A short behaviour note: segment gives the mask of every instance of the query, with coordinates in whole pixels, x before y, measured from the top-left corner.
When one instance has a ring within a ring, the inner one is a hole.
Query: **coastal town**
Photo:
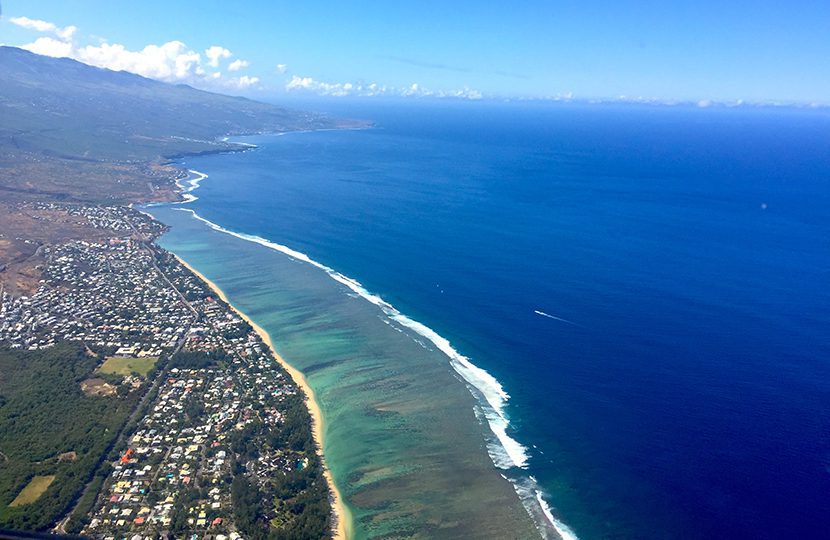
[[[88,474],[90,480],[54,518],[54,531],[79,533],[94,538],[209,538],[219,540],[247,538],[317,538],[331,535],[330,499],[303,394],[253,328],[184,264],[154,243],[165,227],[133,207],[40,203],[32,211],[45,211],[84,221],[102,234],[95,238],[38,246],[40,280],[32,295],[13,294],[0,284],[0,347],[28,353],[48,350],[62,343],[76,343],[101,362],[79,382],[77,390],[90,400],[120,400],[134,395],[136,407],[110,444],[109,451]]]
[[[250,150],[229,138],[240,135],[370,126],[363,120],[346,120],[155,80],[121,70],[100,69],[71,59],[45,56],[17,47],[1,46],[0,51],[0,110],[0,348],[0,534],[57,533],[104,539],[199,538],[212,539],[317,538],[342,537],[345,526],[339,496],[323,464],[319,415],[303,379],[275,353],[265,333],[234,310],[212,284],[155,242],[167,227],[132,205],[182,202],[189,198],[182,183],[189,175],[180,162],[184,157]]]
[[[106,241],[78,240],[55,246],[41,246],[41,255],[47,260],[40,285],[32,296],[14,297],[3,291],[0,309],[0,339],[9,342],[12,348],[37,349],[50,346],[60,339],[81,341],[90,346],[113,348],[122,356],[155,357],[174,348],[194,322],[197,313],[157,268],[157,253],[138,238],[150,238],[161,232],[160,225],[138,212],[127,208],[67,207],[66,213],[86,218],[92,226],[113,233]],[[58,205],[46,203],[50,210],[58,210]]]

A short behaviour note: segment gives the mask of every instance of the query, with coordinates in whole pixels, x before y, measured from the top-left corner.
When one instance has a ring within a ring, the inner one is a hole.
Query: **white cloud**
[[[41,37],[31,43],[21,47],[37,54],[59,58],[64,57],[73,57],[74,48],[72,43],[60,40],[50,37]]]
[[[171,82],[184,81],[191,81],[198,78],[205,73],[201,65],[201,55],[189,49],[182,41],[172,41],[159,45],[149,45],[138,51],[127,50],[123,45],[104,43],[99,46],[87,46],[74,48],[69,56],[85,63],[95,66],[120,71],[127,71],[147,77]]]
[[[237,59],[230,63],[228,67],[228,71],[235,72],[245,68],[249,67],[250,64],[247,60]]]
[[[208,59],[208,65],[212,67],[218,67],[221,59],[226,59],[231,57],[232,55],[231,51],[226,48],[220,46],[214,45],[205,50],[205,55]]]
[[[404,89],[400,92],[402,96],[422,96],[426,94],[431,95],[431,92],[427,91],[423,89],[416,83],[412,83],[409,87]]]
[[[77,29],[73,25],[61,29],[52,23],[20,17],[15,19],[15,24],[44,32],[52,32],[54,36],[43,36],[21,47],[35,53],[55,57],[68,57],[93,66],[119,71],[126,71],[150,78],[175,83],[183,82],[215,89],[246,89],[255,87],[261,82],[258,77],[249,76],[224,78],[220,70],[212,69],[208,72],[205,68],[216,68],[221,60],[233,55],[227,48],[215,45],[205,50],[204,57],[180,41],[170,41],[159,45],[151,44],[139,50],[131,50],[120,44],[114,44],[104,41],[95,45],[79,45],[74,38]],[[229,65],[229,70],[234,71],[247,67],[248,61],[238,60]]]
[[[61,28],[56,29],[56,34],[62,39],[67,40],[71,40],[77,31],[77,27],[71,25],[61,29]]]
[[[248,75],[229,76],[249,67],[251,62],[241,59],[235,59],[227,65],[227,75],[219,69],[221,62],[234,56],[230,50],[220,45],[213,45],[200,53],[193,50],[184,43],[176,40],[160,44],[150,44],[139,50],[131,50],[121,44],[100,40],[97,44],[81,45],[75,38],[77,28],[73,26],[61,27],[46,21],[19,17],[9,20],[19,26],[54,35],[41,37],[21,47],[39,54],[55,57],[68,57],[93,66],[119,71],[126,71],[150,78],[169,82],[190,84],[216,90],[245,90],[260,87],[260,77]],[[307,92],[330,96],[383,96],[430,97],[469,99],[482,99],[481,92],[466,87],[450,91],[434,91],[424,88],[416,82],[404,87],[385,86],[377,83],[352,82],[332,83],[294,75],[285,86],[287,92]],[[287,73],[287,64],[276,64],[276,72]]]
[[[77,27],[73,26],[59,27],[53,23],[37,19],[33,19],[25,17],[13,17],[9,19],[11,23],[24,28],[44,33],[53,33],[62,39],[67,40],[71,39],[77,30]]]
[[[286,86],[286,90],[290,90],[305,89],[309,90],[314,89],[314,87],[317,83],[313,79],[309,77],[299,77],[295,75],[291,80]]]
[[[407,97],[431,97],[469,99],[482,99],[483,95],[479,91],[465,87],[459,90],[445,91],[432,91],[421,86],[417,83],[412,83],[409,87],[400,88],[372,83],[328,83],[316,80],[310,77],[301,77],[294,75],[286,85],[286,90],[290,92],[309,92],[327,96],[370,96],[393,95]]]
[[[229,79],[229,86],[234,87],[240,89],[246,89],[257,86],[261,80],[257,77],[253,77],[245,75],[240,77],[236,78]]]
[[[447,93],[439,92],[439,97],[453,97],[472,100],[479,100],[483,98],[483,95],[480,91],[466,87],[462,89],[453,91]]]
[[[328,83],[317,81],[309,77],[298,77],[295,74],[286,86],[286,91],[292,91],[301,90],[308,91],[322,95],[335,96],[362,95],[363,87],[362,85],[350,83]]]
[[[11,23],[24,28],[35,30],[41,32],[52,32],[56,31],[56,25],[46,21],[35,19],[31,19],[27,17],[13,17],[9,19]]]

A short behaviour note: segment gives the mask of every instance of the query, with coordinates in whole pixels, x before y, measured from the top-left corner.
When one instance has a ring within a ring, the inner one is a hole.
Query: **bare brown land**
[[[84,203],[117,203],[127,201],[137,201],[150,202],[176,200],[175,179],[182,172],[177,168],[159,163],[116,163],[97,161],[82,161],[30,153],[19,153],[6,156],[0,163],[0,197],[5,201],[27,201],[31,200]]]
[[[13,295],[30,294],[37,288],[40,277],[40,270],[45,261],[40,254],[40,248],[44,245],[61,243],[71,240],[101,240],[112,234],[104,229],[95,228],[85,217],[72,215],[64,209],[50,208],[46,205],[32,202],[0,202],[0,288]]]
[[[108,397],[116,395],[116,388],[112,385],[100,378],[90,378],[81,382],[81,390],[88,396],[101,396]]]

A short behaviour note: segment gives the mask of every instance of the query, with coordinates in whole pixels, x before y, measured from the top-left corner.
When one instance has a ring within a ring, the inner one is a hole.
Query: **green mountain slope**
[[[92,67],[73,60],[45,57],[12,47],[0,47],[0,188],[9,197],[85,200],[159,199],[169,196],[171,171],[157,166],[173,155],[231,149],[232,145],[220,141],[221,136],[245,133],[336,127],[336,122],[322,116],[293,111],[243,98],[210,93],[184,85],[172,85],[131,74]]]

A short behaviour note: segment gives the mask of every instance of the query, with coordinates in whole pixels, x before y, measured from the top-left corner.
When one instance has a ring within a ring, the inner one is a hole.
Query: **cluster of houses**
[[[238,538],[239,534],[234,530],[230,486],[226,480],[230,473],[225,440],[232,425],[238,417],[238,404],[229,403],[224,407],[212,400],[215,387],[224,388],[224,380],[217,369],[174,369],[170,370],[150,411],[141,421],[129,441],[129,447],[112,466],[112,471],[85,533],[100,537],[124,537],[126,533],[153,536],[182,526],[192,532],[211,532],[215,537]],[[217,405],[220,410],[212,414],[207,407]]]
[[[207,323],[200,331],[208,342],[218,342],[227,355],[221,363],[202,368],[171,368],[166,372],[157,397],[129,440],[129,448],[112,466],[112,474],[106,483],[84,533],[97,538],[154,537],[165,534],[234,539],[242,536],[235,528],[231,488],[235,463],[241,464],[258,481],[267,482],[269,478],[303,466],[307,462],[305,456],[288,449],[274,449],[262,443],[252,457],[234,454],[232,440],[235,433],[242,432],[249,423],[256,422],[277,426],[284,420],[281,405],[284,396],[295,394],[298,390],[269,355],[262,351],[262,343],[253,331],[234,344],[222,339],[224,331]],[[222,324],[228,317],[217,314],[214,318]],[[217,304],[228,312],[225,304]],[[204,344],[198,340],[187,343]]]
[[[99,206],[44,202],[37,202],[26,205],[35,210],[55,211],[71,217],[76,217],[98,229],[102,229],[123,235],[137,231],[147,238],[159,236],[165,229],[164,225],[154,220],[149,216],[127,206]],[[40,219],[35,215],[31,215],[32,219]]]
[[[139,356],[157,356],[175,346],[184,336],[195,318],[192,309],[183,302],[176,291],[154,266],[154,254],[131,236],[101,241],[72,241],[56,246],[46,246],[41,250],[49,262],[44,270],[40,286],[34,295],[14,298],[4,292],[0,301],[0,339],[8,342],[12,347],[33,350],[52,346],[58,339],[82,341],[90,346],[131,349]]]

